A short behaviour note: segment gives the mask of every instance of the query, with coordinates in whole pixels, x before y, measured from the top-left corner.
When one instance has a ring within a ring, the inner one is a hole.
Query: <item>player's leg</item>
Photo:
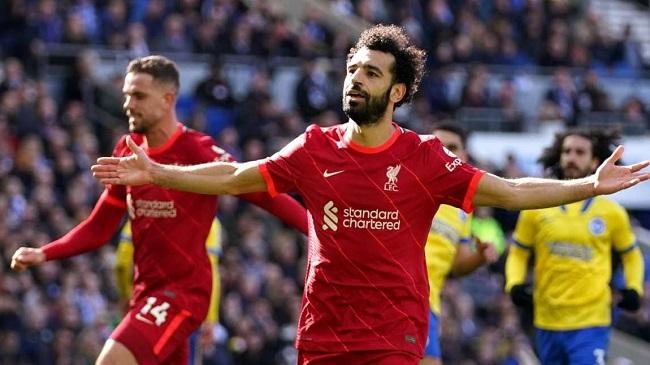
[[[96,362],[96,365],[139,365],[132,352],[126,347],[124,345],[109,338],[104,345]]]
[[[573,365],[606,365],[607,350],[609,343],[610,327],[592,327],[584,329],[571,331],[567,339],[566,344],[569,357],[569,363]]]
[[[441,353],[439,331],[439,322],[438,317],[432,312],[430,312],[429,321],[429,333],[424,353],[424,358],[420,361],[420,365],[442,365],[441,357]]]
[[[136,302],[111,335],[111,339],[128,349],[139,365],[178,364],[187,364],[189,360],[189,335],[198,328],[201,322],[187,310],[181,307],[171,298],[165,297],[164,294],[159,296],[150,296]]]
[[[537,353],[541,364],[548,365],[563,365],[568,364],[568,359],[564,345],[565,331],[552,331],[539,329],[535,329],[535,338]]]

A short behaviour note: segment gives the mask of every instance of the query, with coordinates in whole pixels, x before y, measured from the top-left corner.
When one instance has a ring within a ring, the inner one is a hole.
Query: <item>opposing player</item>
[[[605,365],[610,332],[612,295],[609,285],[612,273],[612,250],[620,255],[623,265],[626,287],[621,291],[622,299],[616,304],[626,310],[638,310],[643,292],[643,260],[625,209],[614,201],[602,196],[595,196],[576,202],[543,209],[522,211],[513,234],[514,242],[506,259],[506,291],[510,292],[514,303],[521,306],[532,304],[536,349],[542,364],[590,364]],[[618,138],[616,132],[599,129],[572,129],[557,134],[553,144],[545,149],[539,160],[548,174],[569,183],[588,176],[595,171],[601,162],[607,159]],[[534,256],[532,284],[527,279],[529,259]]]
[[[440,335],[439,320],[441,313],[441,294],[446,278],[450,274],[457,277],[469,274],[485,263],[493,263],[498,259],[495,247],[489,243],[484,243],[472,237],[471,226],[471,214],[465,212],[458,208],[442,204],[434,216],[425,247],[425,252],[430,290],[429,296],[430,314],[428,337],[423,358],[419,365],[442,365],[442,355],[440,345]],[[464,128],[456,122],[438,123],[433,129],[433,133],[447,150],[454,154],[463,161],[468,161],[468,152],[466,148],[468,135]]]
[[[135,152],[131,157],[101,157],[92,168],[94,176],[104,183],[150,186],[154,184],[166,187],[209,194],[236,194],[255,191],[296,192],[303,198],[309,212],[308,259],[296,344],[299,364],[419,364],[428,333],[429,306],[428,301],[429,287],[426,270],[424,247],[431,222],[440,204],[448,204],[470,212],[474,206],[496,206],[514,210],[548,207],[619,191],[650,178],[650,173],[641,172],[650,162],[646,161],[629,166],[614,166],[624,150],[619,147],[594,175],[569,182],[538,178],[504,179],[480,170],[445,151],[437,137],[417,134],[393,122],[393,109],[411,100],[417,89],[424,70],[425,52],[413,45],[403,29],[393,25],[378,25],[365,30],[348,54],[342,100],[348,123],[323,128],[313,125],[272,157],[245,163],[209,163],[192,166],[179,166],[152,161],[137,144],[129,140],[128,145]]]
[[[152,185],[140,186],[108,185],[88,218],[62,237],[39,248],[21,247],[13,255],[11,266],[13,270],[21,270],[48,260],[58,260],[93,250],[109,241],[127,212],[132,224],[135,269],[133,298],[128,312],[106,342],[97,360],[97,365],[116,364],[124,365],[145,364],[185,364],[188,360],[188,338],[206,318],[212,286],[212,270],[205,247],[205,241],[216,213],[216,199],[202,194],[181,192]],[[176,65],[170,60],[161,56],[149,56],[131,61],[127,67],[123,89],[125,99],[123,107],[128,117],[130,133],[118,142],[113,152],[114,156],[128,156],[131,152],[125,141],[141,146],[141,152],[158,162],[179,165],[189,165],[214,161],[232,161],[232,157],[216,146],[210,137],[184,126],[177,120],[175,106],[179,90],[179,74]],[[297,201],[286,195],[273,198],[265,192],[240,196],[245,199],[267,209],[291,225],[305,232],[307,220],[305,210]]]

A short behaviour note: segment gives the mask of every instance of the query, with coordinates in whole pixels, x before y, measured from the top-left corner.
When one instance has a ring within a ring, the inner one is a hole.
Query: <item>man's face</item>
[[[463,161],[467,161],[468,155],[466,150],[459,135],[455,133],[445,130],[440,129],[433,131],[433,135],[437,137],[446,148],[453,153]]]
[[[592,144],[590,140],[581,136],[575,135],[569,135],[564,138],[560,158],[560,165],[565,179],[573,179],[585,177],[594,172],[600,162],[592,155]]]
[[[389,104],[391,88],[393,84],[391,68],[395,61],[393,55],[387,53],[361,48],[350,60],[347,65],[346,76],[344,83],[342,100],[343,110],[348,117],[360,125],[368,125],[376,123],[386,112]]]
[[[169,92],[174,93],[171,88],[161,83],[156,83],[151,75],[144,73],[128,73],[125,77],[123,89],[124,101],[123,108],[129,119],[129,128],[130,132],[139,133],[145,133],[153,128],[165,114],[170,106],[169,99]]]

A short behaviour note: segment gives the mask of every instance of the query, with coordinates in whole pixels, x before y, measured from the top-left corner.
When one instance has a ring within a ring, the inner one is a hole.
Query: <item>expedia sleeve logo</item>
[[[462,165],[462,160],[461,162],[460,158],[456,158],[451,162],[445,163],[445,167],[449,172],[453,172],[455,169],[461,165]]]

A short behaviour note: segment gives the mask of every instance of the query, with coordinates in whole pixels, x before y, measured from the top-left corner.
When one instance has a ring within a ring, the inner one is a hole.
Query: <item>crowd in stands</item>
[[[346,30],[328,27],[323,10],[310,7],[299,24],[293,24],[273,1],[203,0],[7,0],[0,3],[0,221],[0,308],[0,364],[91,364],[120,315],[113,270],[114,248],[110,243],[97,251],[60,262],[50,262],[21,275],[9,272],[8,264],[13,251],[25,242],[37,246],[60,236],[86,217],[103,188],[91,177],[89,168],[99,156],[108,155],[117,137],[128,130],[121,108],[121,77],[105,80],[96,78],[96,48],[128,51],[133,57],[156,53],[200,53],[215,56],[208,76],[192,87],[192,105],[218,107],[218,116],[196,106],[187,115],[186,124],[214,135],[218,144],[242,161],[260,158],[276,151],[313,122],[325,126],[341,122],[340,98],[343,64],[351,39]],[[598,18],[582,1],[488,0],[331,0],[329,10],[340,16],[354,16],[371,23],[400,23],[430,54],[428,75],[404,122],[412,129],[426,133],[435,121],[454,117],[460,108],[497,108],[511,123],[511,131],[527,130],[529,124],[515,99],[518,87],[514,78],[502,78],[496,88],[488,87],[491,66],[551,68],[554,79],[539,110],[539,120],[560,120],[567,125],[575,125],[586,112],[618,111],[642,133],[650,129],[645,99],[632,95],[621,105],[613,104],[606,86],[598,83],[601,76],[636,77],[647,69],[630,28],[620,37],[603,32]],[[306,240],[259,210],[228,196],[220,199],[219,215],[225,229],[221,262],[222,291],[220,325],[215,328],[215,347],[205,354],[205,364],[295,364],[293,344],[301,294]],[[444,362],[456,364],[516,364],[531,351],[529,339],[509,298],[503,292],[502,268],[496,264],[462,280],[450,279],[443,294],[442,343]],[[220,55],[259,56],[261,60],[292,56],[304,60],[290,111],[276,105],[270,87],[273,68],[259,67],[243,95],[238,98],[223,72]],[[63,43],[86,47],[71,61],[54,94],[48,82],[48,48]],[[630,332],[650,339],[650,304],[646,304]],[[467,76],[459,98],[449,88],[450,76],[461,67]],[[512,156],[510,165],[489,168],[516,175],[516,157]],[[497,215],[508,238],[512,217]],[[227,119],[216,128],[214,118]],[[324,68],[322,58],[332,60]]]

